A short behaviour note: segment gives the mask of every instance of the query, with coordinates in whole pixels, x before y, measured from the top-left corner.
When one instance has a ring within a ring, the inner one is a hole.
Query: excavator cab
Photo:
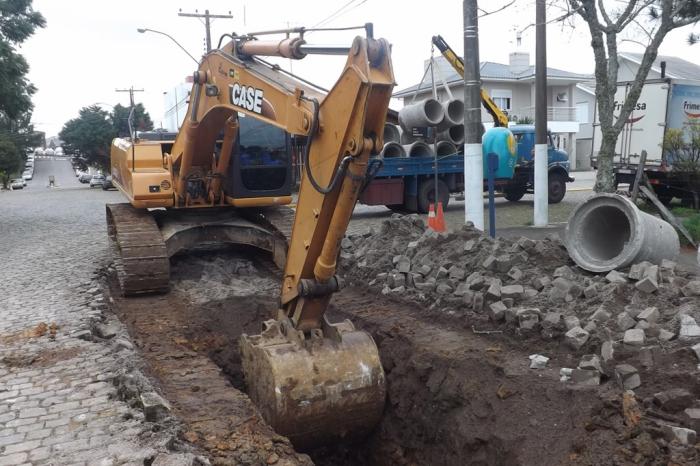
[[[250,117],[239,116],[239,133],[232,151],[231,162],[224,184],[224,191],[226,195],[235,198],[249,198],[269,196],[290,196],[292,185],[292,150],[291,137],[283,130],[272,125]]]

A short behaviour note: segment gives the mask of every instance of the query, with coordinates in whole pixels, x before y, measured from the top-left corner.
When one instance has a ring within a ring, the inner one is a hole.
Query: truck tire
[[[654,192],[657,197],[662,204],[666,206],[670,205],[673,199],[673,190],[665,186],[658,186],[658,185],[654,187]]]
[[[432,179],[427,179],[422,182],[419,188],[418,195],[418,208],[420,213],[428,213],[430,204],[435,202],[435,180],[431,178]],[[446,209],[449,202],[449,191],[447,185],[442,180],[438,180],[438,185],[439,201],[442,202],[443,210]]]
[[[511,202],[515,202],[519,201],[523,197],[526,192],[526,187],[522,186],[510,186],[512,187],[507,187],[503,189],[504,196],[507,200]]]
[[[549,204],[556,204],[562,201],[566,193],[566,181],[564,177],[559,173],[549,173],[548,182],[548,200]]]

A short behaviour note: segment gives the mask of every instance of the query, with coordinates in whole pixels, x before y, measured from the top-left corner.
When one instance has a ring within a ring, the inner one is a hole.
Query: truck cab
[[[508,128],[513,134],[518,145],[517,150],[518,158],[514,176],[510,183],[503,186],[502,190],[507,200],[512,201],[518,201],[527,193],[534,189],[534,163],[535,129],[534,125],[513,125]],[[566,192],[566,183],[574,181],[569,175],[570,164],[568,154],[564,151],[555,148],[550,130],[547,134],[548,148],[548,174],[549,186],[548,191],[549,203],[556,204],[562,200]]]

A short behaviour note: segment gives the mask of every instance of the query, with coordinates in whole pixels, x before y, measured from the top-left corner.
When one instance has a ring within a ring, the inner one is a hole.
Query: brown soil
[[[388,397],[383,420],[369,439],[355,445],[336,445],[309,452],[312,461],[322,465],[398,464],[510,465],[697,464],[692,452],[678,450],[659,439],[653,412],[645,410],[641,425],[625,426],[620,390],[611,383],[591,388],[577,388],[559,381],[559,367],[575,367],[581,357],[559,348],[559,344],[503,334],[479,335],[463,317],[427,310],[425,306],[380,296],[375,290],[348,288],[335,295],[329,314],[332,320],[348,318],[375,337],[387,376]],[[172,403],[174,413],[184,424],[183,438],[199,447],[218,464],[309,464],[309,457],[296,453],[286,439],[277,435],[262,420],[244,391],[237,340],[242,332],[257,333],[261,322],[273,313],[277,297],[275,293],[237,293],[235,286],[227,297],[221,298],[220,286],[207,302],[208,281],[235,283],[228,274],[239,275],[238,268],[226,271],[221,265],[251,258],[240,253],[220,253],[216,259],[206,255],[173,263],[173,290],[169,295],[123,299],[112,289],[115,311],[125,323],[165,398]],[[700,383],[692,375],[692,359],[676,356],[666,371],[642,372],[644,384],[637,394],[644,398],[670,383],[700,393]],[[247,286],[277,276],[268,263],[255,261],[257,272],[245,271]],[[552,357],[546,370],[529,370],[528,354],[545,351]],[[190,285],[200,279],[201,290]],[[216,275],[207,274],[211,268],[219,268]],[[670,362],[670,356],[656,363]]]

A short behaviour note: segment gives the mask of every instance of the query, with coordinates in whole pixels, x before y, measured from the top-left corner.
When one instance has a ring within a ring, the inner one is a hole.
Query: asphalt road
[[[576,172],[571,175],[576,179],[567,185],[567,193],[561,203],[549,205],[549,225],[556,225],[566,223],[571,212],[576,206],[592,195],[596,172],[590,171],[588,172]],[[497,231],[502,228],[521,227],[532,225],[534,212],[533,194],[526,194],[519,202],[511,202],[502,197],[497,197],[495,201]],[[357,232],[372,226],[382,219],[390,216],[393,212],[382,206],[367,206],[357,204],[350,227],[350,232]],[[465,215],[465,203],[452,197],[445,213],[445,219],[448,229],[457,229],[464,223]],[[488,228],[488,200],[484,198],[484,220],[486,228]]]

